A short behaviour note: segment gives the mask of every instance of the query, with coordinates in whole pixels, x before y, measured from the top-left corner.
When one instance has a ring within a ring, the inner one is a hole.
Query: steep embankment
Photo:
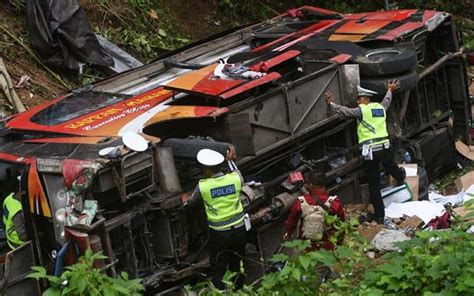
[[[343,12],[376,10],[382,8],[380,3],[345,0],[335,2],[327,0],[319,1],[289,1],[211,0],[198,0],[194,1],[178,0],[169,1],[163,0],[82,0],[80,1],[95,32],[107,38],[145,63],[154,59],[164,52],[184,45],[193,40],[197,40],[232,27],[272,17],[291,7],[303,5],[318,5]],[[0,52],[15,83],[24,75],[31,77],[30,84],[16,90],[25,104],[30,107],[55,97],[65,90],[102,78],[103,74],[89,67],[81,77],[62,71],[53,72],[39,63],[31,53],[26,27],[24,0],[12,0],[0,2]],[[461,6],[439,2],[423,1],[426,6],[456,13],[469,13]],[[464,32],[464,39],[474,48],[473,23],[468,16],[459,23]],[[399,1],[401,7],[413,6],[413,1]]]

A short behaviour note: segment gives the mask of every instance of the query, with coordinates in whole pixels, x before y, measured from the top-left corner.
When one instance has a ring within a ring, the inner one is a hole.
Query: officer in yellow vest
[[[358,96],[357,101],[358,107],[354,108],[350,108],[336,104],[332,94],[328,91],[325,95],[326,101],[332,110],[347,117],[354,117],[358,119],[357,133],[358,137],[358,142],[362,149],[362,154],[365,160],[365,169],[368,183],[370,198],[374,208],[374,216],[369,216],[369,220],[374,220],[378,223],[383,224],[385,212],[384,211],[384,206],[380,191],[380,164],[382,164],[385,172],[394,177],[397,181],[397,185],[402,185],[405,179],[405,171],[397,166],[393,158],[393,151],[390,146],[389,137],[386,126],[386,111],[390,106],[392,98],[392,93],[400,87],[400,82],[397,80],[387,82],[387,91],[384,98],[381,103],[371,102],[371,98],[378,93],[358,86]]]
[[[19,247],[27,241],[27,238],[21,202],[19,201],[20,195],[19,191],[18,193],[11,193],[4,199],[3,206],[3,222],[5,226],[5,231],[7,239],[8,245],[12,250]]]
[[[221,280],[227,269],[233,272],[240,273],[240,263],[245,253],[246,239],[246,231],[244,223],[244,210],[240,198],[240,194],[243,183],[243,180],[238,169],[226,174],[223,173],[223,165],[226,160],[230,162],[235,158],[235,151],[232,146],[227,153],[227,158],[218,152],[210,149],[203,149],[198,152],[197,157],[198,162],[202,165],[203,171],[206,178],[201,180],[189,199],[183,198],[184,205],[192,207],[203,200],[209,228],[209,247],[212,282],[218,289],[224,289],[224,285]],[[237,279],[236,285],[239,289],[243,283],[243,279],[241,275]]]

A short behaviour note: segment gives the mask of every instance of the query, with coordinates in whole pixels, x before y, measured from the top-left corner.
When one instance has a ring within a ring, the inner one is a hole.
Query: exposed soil
[[[0,7],[0,48],[1,56],[4,62],[14,84],[18,82],[22,75],[28,75],[30,78],[30,85],[16,90],[19,97],[27,107],[31,107],[41,103],[65,91],[66,87],[56,81],[37,63],[33,59],[26,49],[13,40],[4,30],[6,30],[21,40],[24,45],[29,47],[27,38],[26,25],[23,16],[19,15],[14,12],[3,2]]]
[[[222,22],[222,17],[227,12],[223,11],[218,11],[216,5],[210,1],[202,0],[196,0],[194,1],[161,1],[166,13],[172,15],[174,19],[180,20],[180,25],[191,40],[198,40],[219,32],[226,28]]]

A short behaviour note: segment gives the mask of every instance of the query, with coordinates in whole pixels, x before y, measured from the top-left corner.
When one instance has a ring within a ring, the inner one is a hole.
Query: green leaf
[[[87,285],[87,281],[85,277],[80,277],[82,278],[79,278],[76,284],[77,284],[77,288],[79,293],[82,294],[86,289]]]
[[[120,274],[121,278],[125,280],[128,280],[129,278],[129,276],[127,272],[122,271]]]
[[[304,255],[300,256],[299,255],[298,259],[301,265],[304,269],[304,270],[308,270],[309,265],[310,266],[312,259],[311,261],[311,257]]]
[[[318,251],[309,253],[308,255],[312,257],[314,259],[322,263],[326,266],[330,267],[334,265],[336,263],[336,259],[333,254],[328,251],[324,250],[320,250]]]
[[[295,268],[292,271],[292,276],[296,281],[300,282],[301,280],[301,273],[299,269]]]
[[[51,287],[49,288],[48,289],[44,291],[42,295],[45,296],[60,296],[61,294],[60,290],[56,288]]]
[[[122,294],[128,295],[129,294],[129,290],[126,288],[119,285],[113,285],[112,288],[118,292]]]
[[[158,30],[158,34],[163,37],[166,37],[167,35],[166,31],[164,29],[160,28]]]
[[[336,250],[339,256],[339,257],[348,258],[352,256],[352,250],[347,247],[343,246],[339,246]]]
[[[306,249],[311,246],[311,242],[307,240],[304,241],[300,240],[295,240],[291,241],[287,241],[282,244],[282,246],[289,248],[295,249],[300,251],[304,251]]]
[[[270,261],[275,263],[278,262],[283,262],[288,260],[290,258],[287,255],[280,253],[273,255],[271,259],[270,260]]]

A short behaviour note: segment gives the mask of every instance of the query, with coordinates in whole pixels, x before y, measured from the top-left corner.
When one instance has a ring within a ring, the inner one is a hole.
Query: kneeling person
[[[287,231],[282,240],[288,240],[294,232],[299,222],[299,239],[308,239],[313,243],[309,251],[322,248],[330,250],[336,247],[331,241],[331,237],[335,234],[335,229],[327,226],[324,220],[324,212],[327,211],[330,215],[335,215],[344,222],[345,216],[343,207],[338,197],[334,196],[329,196],[325,185],[326,181],[324,175],[308,171],[305,175],[307,193],[297,199],[294,204],[287,219],[286,224]],[[343,238],[336,238],[339,241]]]

